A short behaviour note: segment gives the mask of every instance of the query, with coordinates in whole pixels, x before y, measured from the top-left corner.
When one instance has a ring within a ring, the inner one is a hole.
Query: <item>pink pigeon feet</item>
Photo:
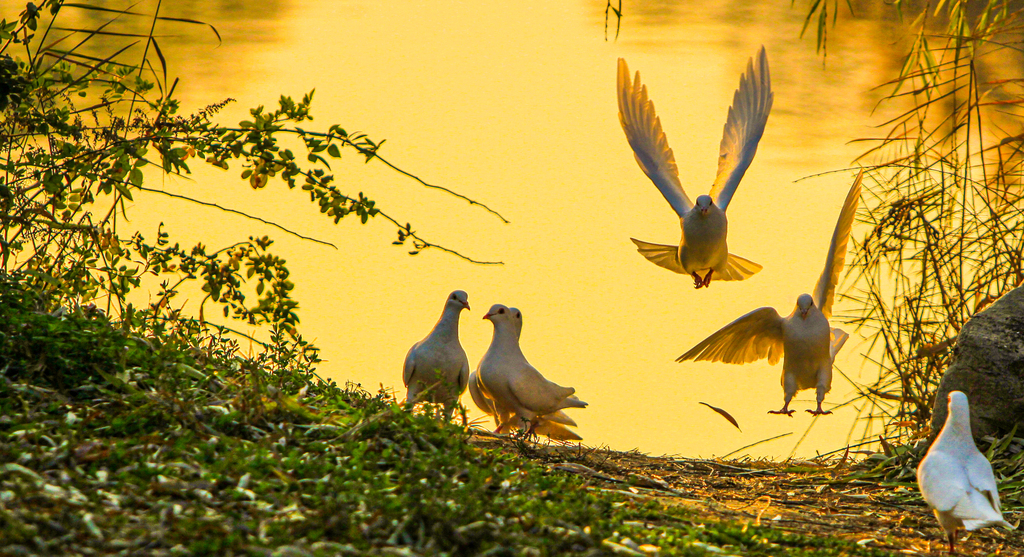
[[[795,411],[796,410],[788,410],[785,406],[783,409],[776,411],[768,411],[769,414],[784,414],[792,418]]]
[[[714,271],[710,269],[705,277],[701,278],[699,274],[695,272],[690,274],[694,281],[694,288],[699,289],[703,287],[709,287],[711,280],[712,275]]]
[[[830,411],[823,411],[819,402],[817,408],[818,409],[811,411],[813,410],[805,410],[809,413],[815,416],[826,415],[832,414],[832,412]]]

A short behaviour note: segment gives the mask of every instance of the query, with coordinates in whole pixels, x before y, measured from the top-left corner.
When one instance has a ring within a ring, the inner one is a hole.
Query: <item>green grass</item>
[[[92,555],[103,554],[188,555],[594,555],[630,552],[628,545],[652,544],[668,555],[888,555],[833,538],[809,538],[745,524],[712,522],[687,510],[620,493],[590,489],[586,479],[553,470],[515,454],[472,446],[464,428],[441,422],[430,411],[409,413],[389,395],[321,381],[301,362],[282,359],[282,350],[242,358],[228,340],[177,337],[161,328],[163,337],[144,327],[121,330],[95,311],[51,312],[9,280],[3,281],[0,352],[5,362],[0,380],[0,555]]]

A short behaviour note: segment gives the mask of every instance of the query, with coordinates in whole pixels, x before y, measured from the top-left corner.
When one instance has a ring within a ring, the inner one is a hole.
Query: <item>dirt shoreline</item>
[[[920,498],[913,478],[898,482],[856,480],[856,471],[870,468],[863,462],[838,459],[824,463],[796,460],[780,463],[763,460],[710,460],[646,455],[639,452],[622,452],[576,444],[553,444],[525,442],[474,430],[470,442],[474,445],[514,452],[555,469],[584,476],[587,489],[610,491],[688,508],[711,521],[728,520],[817,537],[840,537],[867,547],[913,555],[947,555],[945,538],[932,513]],[[1024,536],[1021,532],[987,528],[960,536],[956,549],[963,555],[1024,556]],[[1009,523],[1019,526],[1024,512],[1004,512]]]

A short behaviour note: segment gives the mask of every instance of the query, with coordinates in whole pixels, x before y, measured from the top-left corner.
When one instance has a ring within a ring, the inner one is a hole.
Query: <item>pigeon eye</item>
[[[519,318],[521,318],[521,313],[517,313],[516,316],[517,320]]]
[[[500,309],[499,312],[500,314],[504,314],[505,313],[504,309]]]
[[[453,300],[456,300],[457,298],[456,294],[455,296],[454,294],[452,297]]]

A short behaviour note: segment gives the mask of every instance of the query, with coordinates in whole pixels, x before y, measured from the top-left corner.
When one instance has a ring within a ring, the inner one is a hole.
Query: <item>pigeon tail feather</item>
[[[570,396],[565,398],[559,406],[559,409],[568,408],[586,408],[589,404],[574,396]]]
[[[724,271],[714,273],[711,280],[732,281],[738,281],[747,279],[762,270],[764,266],[730,253],[726,262]]]

